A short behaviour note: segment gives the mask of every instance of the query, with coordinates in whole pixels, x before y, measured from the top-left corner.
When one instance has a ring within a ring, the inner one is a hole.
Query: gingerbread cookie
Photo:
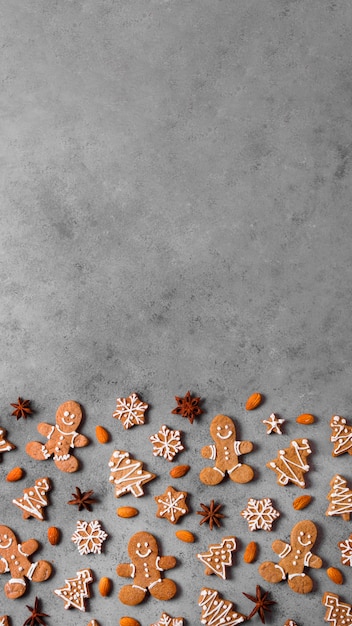
[[[133,584],[123,586],[119,593],[119,598],[121,602],[127,605],[134,606],[142,602],[146,596],[148,589],[152,596],[159,600],[168,600],[175,596],[177,590],[176,585],[172,580],[166,578],[162,578],[162,572],[173,568],[176,564],[176,560],[174,556],[161,556],[156,538],[151,534],[142,530],[133,535],[130,539],[128,545],[128,553],[131,559],[131,563],[121,563],[117,566],[116,571],[119,576],[133,578]]]
[[[186,500],[188,493],[183,491],[176,491],[173,487],[169,486],[162,495],[153,497],[158,505],[156,516],[159,518],[164,518],[173,524],[177,523],[180,517],[188,513],[188,507],[186,503]]]
[[[195,556],[206,566],[205,573],[207,575],[215,574],[224,580],[226,579],[226,567],[232,566],[232,553],[237,550],[236,537],[232,536],[226,536],[228,537],[223,537],[221,543],[209,545],[208,552],[199,553]]]
[[[159,431],[153,435],[149,437],[150,440],[153,444],[153,455],[163,457],[169,461],[173,461],[175,457],[180,451],[184,450],[184,447],[181,442],[181,431],[169,429],[166,425],[162,425]]]
[[[207,626],[222,626],[225,624],[229,626],[235,626],[247,620],[246,616],[233,610],[233,605],[230,601],[221,599],[221,598],[217,590],[205,587],[201,589],[200,595],[198,600],[198,604],[202,609],[201,623]]]
[[[267,467],[277,473],[277,481],[279,485],[285,486],[290,482],[302,488],[305,488],[304,474],[309,470],[309,466],[306,461],[308,455],[312,453],[307,439],[297,439],[290,442],[290,446],[288,448],[279,450],[276,458],[266,464]]]
[[[350,534],[349,538],[344,541],[338,542],[338,546],[341,552],[341,563],[348,566],[352,567],[352,534]]]
[[[26,446],[26,451],[28,455],[37,460],[46,460],[52,456],[56,466],[62,471],[71,473],[76,471],[79,466],[79,462],[70,452],[71,449],[87,446],[89,442],[88,438],[76,431],[82,420],[82,410],[80,405],[74,401],[68,401],[60,405],[56,413],[56,421],[55,425],[44,423],[39,423],[37,427],[40,434],[47,437],[48,441],[44,444],[36,441],[30,441]]]
[[[63,587],[54,590],[54,593],[65,602],[64,607],[65,609],[76,608],[81,611],[85,611],[85,599],[90,598],[90,584],[93,580],[93,575],[91,569],[84,569],[77,571],[76,577],[70,579],[66,579]]]
[[[264,562],[259,567],[259,572],[264,579],[271,583],[277,583],[287,578],[288,584],[293,591],[303,594],[308,593],[313,589],[313,581],[308,575],[304,573],[304,568],[308,566],[317,569],[322,568],[322,562],[321,558],[313,554],[311,550],[317,538],[317,529],[314,523],[308,520],[304,520],[296,524],[292,529],[290,539],[291,543],[287,543],[280,540],[275,540],[272,544],[272,549],[281,559],[278,564],[271,562]]]
[[[230,417],[220,414],[213,419],[210,426],[210,433],[215,443],[202,448],[201,453],[202,457],[209,459],[215,462],[213,467],[204,468],[200,473],[200,478],[201,482],[207,485],[215,485],[220,483],[227,473],[233,482],[240,483],[246,483],[252,480],[254,476],[253,470],[249,465],[239,463],[238,455],[251,452],[253,448],[253,444],[249,441],[238,441],[236,438],[236,429],[234,423]]]
[[[327,608],[326,613],[323,620],[330,623],[334,626],[352,626],[352,607],[350,604],[341,601],[338,595],[330,592],[325,592],[322,598],[322,604]]]
[[[0,616],[0,626],[10,626],[9,617],[6,615],[2,615],[4,616]]]
[[[268,419],[262,421],[266,426],[267,429],[266,434],[270,434],[274,433],[278,434],[282,434],[281,427],[281,426],[285,421],[284,419],[280,418],[279,418],[273,413],[271,413]]]
[[[142,486],[155,478],[156,475],[143,469],[143,462],[136,460],[132,460],[128,452],[121,450],[115,450],[112,455],[109,461],[110,473],[109,481],[115,485],[115,497],[117,498],[127,493],[132,493],[135,497],[139,497],[145,495]]]
[[[351,455],[352,453],[352,426],[347,425],[346,420],[342,417],[336,415],[331,418],[330,425],[332,432],[330,440],[334,445],[333,446],[332,456],[336,457],[346,452]]]
[[[71,539],[77,546],[78,550],[81,555],[85,554],[94,553],[100,554],[101,552],[102,545],[108,536],[106,532],[102,529],[99,520],[94,520],[90,522],[78,520],[76,530]]]
[[[298,626],[296,622],[293,620],[290,619],[285,622],[284,626]]]
[[[41,582],[47,580],[50,576],[52,572],[52,567],[49,562],[42,560],[33,563],[27,558],[39,549],[39,543],[34,539],[30,539],[23,543],[19,544],[14,533],[8,526],[0,525],[0,574],[10,572],[11,577],[10,581],[6,583],[4,588],[6,596],[10,599],[16,599],[22,596],[26,590],[26,579],[36,582]]]
[[[7,431],[3,428],[0,428],[0,453],[10,451],[16,448],[17,447],[6,439],[5,435]]]
[[[145,412],[148,408],[148,404],[141,401],[136,393],[132,393],[126,398],[117,398],[116,403],[116,408],[113,417],[121,421],[125,429],[128,429],[136,425],[140,425],[144,424],[145,416]]]
[[[51,488],[51,483],[49,478],[45,477],[36,480],[35,485],[23,490],[23,496],[12,501],[14,504],[23,510],[23,518],[26,519],[30,517],[43,521],[44,517],[43,509],[48,505],[48,497],[46,495]]]
[[[166,612],[162,613],[161,617],[159,621],[151,625],[152,626],[183,626],[184,622],[182,617],[170,617]]]
[[[247,520],[249,526],[249,530],[252,531],[262,529],[266,531],[271,531],[273,522],[281,515],[273,506],[270,498],[265,498],[258,500],[251,498],[248,501],[247,507],[240,513],[243,518]]]
[[[340,515],[345,521],[349,521],[352,510],[352,491],[347,486],[347,481],[341,475],[337,474],[333,476],[330,482],[331,489],[326,497],[330,502],[326,514],[328,516]]]

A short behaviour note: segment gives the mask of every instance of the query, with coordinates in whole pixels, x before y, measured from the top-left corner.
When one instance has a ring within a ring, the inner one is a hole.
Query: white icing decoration
[[[279,517],[280,513],[273,507],[271,499],[265,498],[261,500],[257,500],[253,498],[249,498],[247,508],[241,511],[241,515],[248,523],[250,531],[261,529],[268,531],[272,530],[272,525],[275,519]]]
[[[296,439],[291,442],[290,446],[295,448],[296,460],[286,458],[286,453],[292,449],[290,448],[278,451],[278,460],[282,462],[284,466],[284,469],[279,467],[275,462],[275,460],[270,463],[271,467],[277,471],[279,475],[278,482],[283,485],[287,485],[289,481],[301,487],[305,487],[305,481],[302,479],[300,480],[297,474],[297,470],[303,472],[307,472],[309,469],[309,465],[305,463],[301,453],[311,454],[311,450],[307,440],[303,438],[301,446]]]
[[[144,403],[138,398],[137,394],[133,393],[128,398],[117,398],[116,408],[113,414],[113,416],[121,421],[125,429],[129,429],[135,425],[139,425],[144,424],[144,413],[148,407],[148,403]]]
[[[176,430],[175,431],[170,429],[163,424],[159,431],[155,434],[149,437],[150,441],[153,443],[153,456],[162,456],[169,461],[172,461],[176,454],[185,449],[181,442],[180,431]]]
[[[347,482],[341,475],[335,475],[332,488],[329,493],[328,497],[331,503],[328,508],[326,514],[330,516],[335,515],[348,515],[352,513],[352,494],[351,490],[347,488]]]
[[[171,491],[167,491],[165,496],[158,496],[157,499],[158,504],[163,506],[164,508],[159,511],[158,513],[161,517],[169,515],[171,522],[175,522],[177,514],[183,515],[187,513],[188,509],[183,506],[180,506],[179,503],[185,500],[185,494],[182,492],[175,497]]]
[[[201,590],[199,604],[202,608],[202,616],[201,623],[210,626],[221,626],[222,624],[226,624],[226,626],[235,626],[245,621],[245,617],[232,610],[233,606],[231,602],[226,600],[220,599],[217,591],[209,588],[205,588]]]
[[[111,471],[109,479],[115,486],[115,496],[118,497],[128,492],[132,493],[135,497],[141,497],[144,493],[142,487],[143,484],[155,478],[155,475],[142,469],[143,463],[138,460],[131,460],[128,452],[116,450],[110,459],[109,464]]]
[[[225,566],[232,566],[232,552],[236,550],[236,538],[233,536],[223,537],[221,544],[210,545],[207,552],[197,554],[197,558],[210,570],[221,578],[226,580],[226,571]],[[222,556],[222,560],[219,564],[219,558],[215,557],[219,555],[219,550],[221,550]],[[225,546],[226,550],[223,549]]]
[[[351,448],[352,444],[352,426],[346,426],[346,420],[342,417],[335,415],[331,420],[330,425],[333,430],[333,434],[332,434],[330,439],[332,443],[334,443],[333,455],[336,456],[340,455],[346,452]]]
[[[99,520],[94,520],[89,523],[85,521],[77,521],[77,527],[75,532],[70,539],[77,545],[78,550],[81,555],[92,553],[101,553],[101,546],[108,536],[106,532],[102,530]]]
[[[268,425],[267,426],[267,430],[266,434],[276,433],[277,434],[282,434],[282,432],[280,426],[282,424],[286,421],[282,418],[278,418],[274,413],[271,413],[269,418],[266,420],[262,420],[264,424]]]
[[[71,606],[85,612],[84,599],[90,597],[88,585],[93,579],[90,569],[85,569],[77,572],[76,578],[68,579],[65,580],[65,587],[54,590],[54,593],[63,599],[65,603],[63,608],[67,609]]]
[[[46,478],[41,478],[36,481],[35,484],[28,493],[24,493],[23,497],[16,499],[12,501],[14,504],[28,513],[32,516],[40,520],[44,519],[43,517],[42,508],[47,506],[48,503],[45,497],[45,493],[51,489],[50,484]]]

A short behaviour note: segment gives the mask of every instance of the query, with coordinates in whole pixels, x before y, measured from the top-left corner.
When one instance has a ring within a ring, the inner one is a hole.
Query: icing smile
[[[218,437],[223,440],[227,439],[232,436],[232,431],[229,431],[225,434],[227,435],[222,435],[219,433],[217,433],[217,437]]]
[[[147,549],[146,553],[143,553],[138,550],[137,549],[136,553],[140,558],[145,558],[150,555],[152,551],[150,550],[152,549]]]
[[[0,542],[0,549],[6,549],[10,547],[12,543],[12,540],[11,537],[6,545],[2,544],[2,542]]]
[[[298,541],[301,545],[306,547],[307,546],[311,545],[312,542],[309,540],[306,542],[302,541],[300,537],[298,537]]]
[[[74,415],[72,420],[66,420],[64,419],[66,418],[62,417],[62,421],[65,425],[70,426],[74,423]]]

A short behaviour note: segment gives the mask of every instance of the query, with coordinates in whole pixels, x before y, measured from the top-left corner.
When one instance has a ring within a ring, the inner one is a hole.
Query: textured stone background
[[[340,564],[336,541],[348,538],[351,528],[346,521],[325,518],[330,477],[340,471],[352,482],[351,457],[331,458],[329,419],[336,412],[352,421],[351,360],[351,153],[351,4],[349,0],[60,0],[0,0],[1,88],[1,246],[1,367],[0,422],[18,449],[2,456],[1,477],[17,464],[26,468],[26,478],[18,484],[2,483],[2,522],[11,525],[23,541],[33,535],[42,541],[40,556],[54,561],[55,577],[41,585],[32,583],[25,598],[10,602],[1,594],[1,612],[11,614],[13,626],[22,624],[36,595],[41,596],[48,625],[85,625],[94,617],[103,626],[115,625],[123,614],[137,617],[143,626],[156,622],[164,609],[172,616],[184,616],[187,626],[199,623],[198,593],[203,584],[215,587],[245,614],[253,607],[240,592],[253,593],[260,580],[256,565],[243,565],[243,548],[251,538],[261,545],[259,561],[274,558],[270,546],[273,538],[287,539],[293,524],[303,518],[290,505],[300,489],[276,487],[275,476],[264,464],[295,436],[309,436],[313,449],[307,490],[315,498],[305,513],[320,527],[316,551],[324,560],[324,569],[311,572],[316,586],[310,596],[298,597],[285,584],[268,586],[277,604],[268,623],[280,626],[291,616],[301,626],[323,624],[322,593],[330,589],[351,602],[352,573],[343,566],[346,584],[339,589],[328,580],[325,567]],[[116,563],[127,560],[126,543],[131,533],[142,528],[153,528],[165,553],[176,553],[179,565],[169,575],[179,583],[179,596],[165,605],[152,599],[131,610],[118,603],[117,592],[124,581],[115,575]],[[69,397],[80,401],[87,414],[81,431],[91,437],[91,446],[78,452],[83,471],[65,476],[51,464],[32,461],[24,452],[25,442],[36,437],[38,421],[53,422],[57,406]],[[245,459],[256,469],[256,480],[245,487],[228,483],[208,489],[199,483],[198,472],[206,464],[198,452],[209,440],[209,422],[220,411],[236,419],[239,437],[255,441],[255,451]],[[174,486],[189,489],[192,513],[178,525],[196,532],[198,542],[192,546],[178,542],[172,525],[156,519],[153,495],[162,493],[170,481],[168,462],[153,458],[147,437],[164,424],[182,429],[187,449],[177,459],[192,466],[192,471]],[[107,460],[115,447],[125,448],[144,460],[158,476],[137,503],[141,514],[128,524],[115,516],[116,505],[136,503],[131,496],[117,501],[108,482]],[[67,610],[51,591],[88,564],[98,579],[105,574],[115,581],[111,597],[101,599],[95,583],[86,614]],[[231,532],[239,538],[239,549],[229,581],[205,577],[193,554]],[[49,475],[54,485],[46,522],[24,521],[10,501],[41,475]],[[270,496],[282,514],[271,533],[250,533],[239,513],[249,497]],[[80,557],[70,538],[78,518],[100,519],[109,536],[102,556]],[[117,397],[135,390],[151,405],[146,426],[126,431],[111,417]],[[176,396],[189,390],[202,396],[205,413],[194,424],[170,414]],[[223,529],[212,532],[199,524],[198,505],[213,498],[225,504]],[[76,486],[94,490],[99,500],[92,514],[78,514],[65,504]],[[19,395],[31,399],[36,414],[25,422],[11,419],[9,405]],[[266,437],[262,420],[273,411],[286,419],[285,435]],[[265,393],[266,403],[254,413],[244,412],[245,399],[255,389]],[[46,528],[54,523],[64,531],[62,543],[53,549],[46,540]],[[94,439],[95,424],[104,424],[112,434],[112,442],[103,448]],[[316,425],[299,429],[294,418],[304,411],[317,415]]]

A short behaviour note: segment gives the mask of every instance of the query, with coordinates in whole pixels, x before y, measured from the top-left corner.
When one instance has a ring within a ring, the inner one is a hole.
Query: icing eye
[[[69,412],[67,411],[64,412],[64,417],[68,417],[69,416]]]
[[[300,533],[300,536],[304,536],[304,532],[302,530]]]
[[[227,425],[225,425],[225,429],[228,429],[230,427]]]
[[[307,536],[309,540],[311,537],[311,535],[309,534]]]
[[[147,548],[149,546],[148,542],[145,542],[144,546]]]
[[[6,533],[4,536],[4,539],[7,539],[8,537]]]
[[[75,418],[75,414],[71,414],[71,419],[74,419]]]
[[[141,544],[139,543],[137,543],[137,548],[140,548],[141,546]]]
[[[221,431],[221,427],[219,426],[217,426],[217,430],[220,431]]]

